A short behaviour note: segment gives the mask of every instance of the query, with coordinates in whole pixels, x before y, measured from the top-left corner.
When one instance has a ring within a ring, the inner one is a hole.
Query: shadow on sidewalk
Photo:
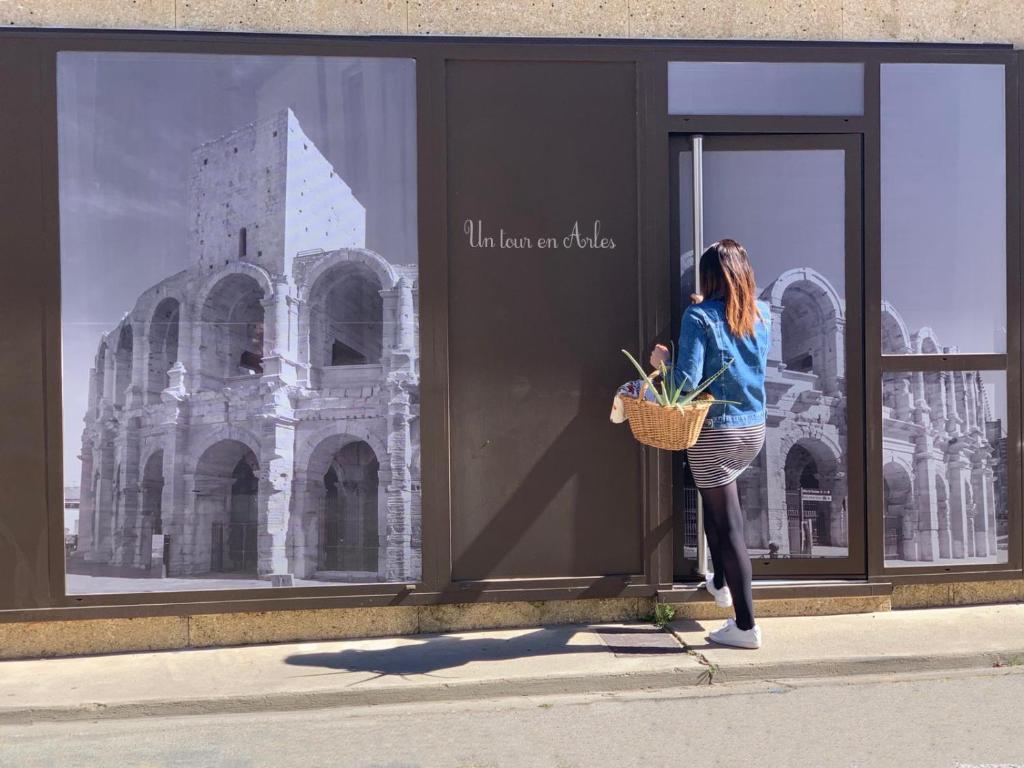
[[[478,638],[447,635],[422,635],[404,639],[419,641],[394,647],[371,650],[347,649],[342,651],[298,654],[287,657],[284,663],[295,666],[320,668],[348,672],[362,672],[380,675],[428,675],[432,672],[460,667],[475,661],[502,661],[560,654],[657,653],[680,652],[681,648],[646,647],[635,643],[627,644],[631,636],[655,634],[663,637],[665,633],[650,625],[603,627],[568,625],[539,628],[511,638],[482,637]],[[600,631],[606,642],[571,643],[572,639],[582,632],[588,635]],[[625,643],[619,646],[610,636],[622,635]]]

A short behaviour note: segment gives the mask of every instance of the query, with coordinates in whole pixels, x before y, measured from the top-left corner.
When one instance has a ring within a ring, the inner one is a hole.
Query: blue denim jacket
[[[705,299],[702,303],[689,306],[683,313],[673,373],[675,382],[684,384],[685,392],[717,372],[730,357],[734,361],[725,372],[709,386],[708,390],[716,399],[737,401],[739,405],[728,403],[715,405],[709,412],[704,425],[710,428],[757,425],[766,419],[765,372],[771,336],[771,317],[768,303],[758,300],[757,305],[761,315],[752,337],[740,338],[733,335],[727,325],[724,301],[716,299]]]

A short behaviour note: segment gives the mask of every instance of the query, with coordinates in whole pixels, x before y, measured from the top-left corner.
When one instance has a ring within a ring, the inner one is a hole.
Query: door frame
[[[845,160],[845,329],[844,338],[847,430],[846,449],[848,557],[839,558],[751,558],[753,578],[802,577],[867,578],[867,538],[865,378],[866,368],[864,337],[864,240],[865,236],[863,134],[850,132],[802,133],[791,128],[789,132],[712,132],[672,133],[669,140],[670,274],[676,286],[680,273],[679,152],[691,150],[691,136],[704,136],[704,151],[774,151],[827,149],[843,151]],[[696,560],[683,558],[673,543],[673,580],[691,580],[696,572]],[[683,310],[680,291],[671,290],[671,328],[676,330]],[[675,505],[672,511],[673,529],[680,525],[679,509]],[[673,457],[673,485],[679,473]]]

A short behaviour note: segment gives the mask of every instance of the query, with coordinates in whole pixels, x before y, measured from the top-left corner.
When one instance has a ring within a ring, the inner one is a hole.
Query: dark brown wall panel
[[[453,580],[642,573],[639,453],[625,426],[612,425],[607,417],[615,388],[630,374],[620,348],[635,350],[638,338],[636,155],[636,72],[632,62],[448,62],[446,81],[449,218],[450,363]],[[595,222],[615,246],[602,248],[565,239],[575,228],[593,238]],[[511,248],[501,235],[531,240]],[[557,247],[540,248],[541,237],[556,238]],[[475,222],[474,242],[466,232],[466,221]]]
[[[7,150],[0,153],[0,225],[4,249],[0,262],[0,398],[4,405],[0,414],[0,609],[42,607],[50,602],[45,463],[44,291],[53,251],[52,231],[43,230],[44,203],[41,182],[41,146],[45,139],[40,130],[42,93],[37,48],[29,42],[10,40],[0,47],[0,99],[5,106],[0,115],[0,128]]]

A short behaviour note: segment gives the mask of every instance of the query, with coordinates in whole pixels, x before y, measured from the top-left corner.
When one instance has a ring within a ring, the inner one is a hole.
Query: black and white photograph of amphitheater
[[[419,463],[419,377],[414,60],[394,59],[64,52],[58,62],[64,436],[66,588],[68,593],[211,589],[417,580],[421,573]]]

